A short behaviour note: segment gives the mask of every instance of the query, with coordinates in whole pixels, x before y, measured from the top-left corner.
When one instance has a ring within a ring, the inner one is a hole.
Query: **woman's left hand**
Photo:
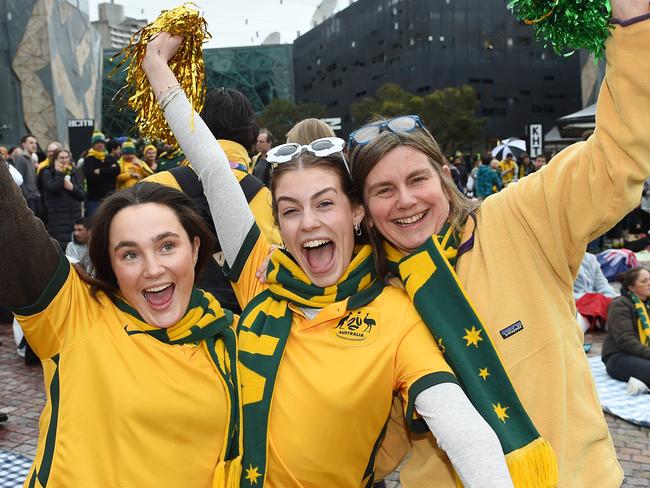
[[[260,283],[262,284],[266,283],[266,275],[267,269],[271,259],[271,256],[275,250],[280,248],[282,246],[274,245],[269,246],[269,253],[262,263],[259,267],[255,274]]]
[[[178,35],[173,35],[167,32],[160,32],[157,36],[150,41],[147,45],[145,59],[145,63],[148,57],[149,60],[156,59],[161,60],[166,64],[170,61],[177,52],[185,37]]]

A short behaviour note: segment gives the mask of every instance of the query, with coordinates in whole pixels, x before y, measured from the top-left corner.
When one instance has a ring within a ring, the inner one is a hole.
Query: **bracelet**
[[[180,87],[180,86],[179,82],[175,84],[170,86],[162,90],[155,95],[155,97],[159,102],[166,95],[175,88]]]
[[[182,92],[180,85],[176,85],[165,90],[158,99],[158,103],[160,108],[163,112],[167,106],[175,96]]]

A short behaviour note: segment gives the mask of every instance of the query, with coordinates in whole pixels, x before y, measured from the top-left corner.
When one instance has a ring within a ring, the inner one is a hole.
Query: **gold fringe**
[[[507,465],[515,488],[555,488],[558,483],[558,469],[555,455],[550,443],[542,438],[539,438],[524,447],[510,453],[505,456]],[[456,488],[463,488],[463,484],[455,472]]]
[[[175,56],[170,60],[169,65],[197,114],[201,111],[205,98],[205,77],[202,44],[211,37],[207,30],[207,23],[198,10],[194,10],[195,5],[190,2],[170,10],[164,10],[156,20],[141,29],[132,36],[129,44],[117,56],[125,56],[114,69],[115,72],[128,62],[126,84],[116,96],[118,102],[127,105],[136,112],[136,125],[142,137],[152,140],[161,140],[176,146],[175,139],[156,101],[143,69],[142,65],[148,42],[161,32],[168,32],[175,35],[182,35],[184,39]]]
[[[531,443],[521,448],[506,455],[506,460],[515,488],[553,488],[557,486],[558,482],[558,468],[554,452],[549,442],[540,437]]]
[[[242,457],[241,456],[226,462],[222,461],[218,463],[213,476],[212,488],[239,488],[242,469]]]

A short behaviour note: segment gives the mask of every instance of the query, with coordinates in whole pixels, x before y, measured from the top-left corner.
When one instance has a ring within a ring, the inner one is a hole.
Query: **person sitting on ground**
[[[577,312],[577,318],[580,325],[584,332],[594,328],[604,330],[604,325],[607,318],[607,309],[613,298],[620,295],[610,285],[602,270],[597,258],[594,254],[589,253],[585,253],[576,278],[573,289]]]
[[[127,140],[122,145],[122,155],[118,162],[120,172],[116,178],[116,186],[117,190],[133,187],[138,182],[147,177],[153,174],[153,170],[143,161],[136,157],[136,149],[135,145],[131,140]]]
[[[622,285],[620,297],[614,299],[609,307],[607,319],[607,335],[603,344],[602,353],[602,359],[606,366],[607,373],[616,380],[628,382],[628,394],[637,394],[647,392],[650,385],[650,319],[647,308],[650,304],[650,272],[644,268],[634,268],[620,275],[619,279]]]

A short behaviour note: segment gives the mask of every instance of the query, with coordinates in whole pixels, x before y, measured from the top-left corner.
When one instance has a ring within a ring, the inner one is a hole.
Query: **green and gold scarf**
[[[458,279],[454,267],[459,255],[470,249],[473,244],[473,237],[461,246],[459,233],[445,225],[439,235],[434,235],[417,250],[408,256],[404,256],[388,243],[384,242],[390,270],[399,277],[420,315],[439,345],[448,363],[454,371],[463,389],[474,406],[495,432],[500,440],[514,485],[518,488],[545,488],[557,485],[558,470],[553,450],[549,443],[541,437],[521,403],[502,364],[485,328]],[[474,225],[473,218],[467,225]]]
[[[273,253],[267,272],[268,289],[255,297],[244,309],[238,327],[240,369],[241,373],[244,426],[244,449],[242,486],[259,488],[264,486],[267,470],[267,449],[269,414],[271,408],[276,380],[291,327],[293,314],[288,304],[312,308],[322,308],[330,304],[347,300],[347,309],[352,310],[368,304],[380,294],[385,285],[377,277],[370,246],[359,247],[348,268],[337,284],[323,289],[313,284],[299,266],[286,251],[279,249]]]
[[[646,305],[639,298],[636,294],[623,288],[622,290],[622,294],[630,299],[634,305],[637,318],[637,326],[640,342],[646,346],[650,346],[650,319]]]
[[[107,154],[106,151],[98,151],[92,148],[87,151],[86,157],[94,157],[103,162]]]
[[[113,301],[118,308],[135,319],[137,329],[130,330],[125,326],[127,335],[146,334],[166,344],[179,344],[198,343],[203,352],[213,365],[217,373],[227,388],[228,396],[229,419],[219,463],[215,468],[212,488],[238,488],[240,483],[243,440],[241,434],[241,411],[237,362],[237,348],[235,332],[232,327],[233,315],[230,311],[222,308],[216,298],[211,294],[195,288],[192,293],[186,314],[178,323],[169,328],[159,328],[147,324],[134,308],[119,297],[113,297]]]

